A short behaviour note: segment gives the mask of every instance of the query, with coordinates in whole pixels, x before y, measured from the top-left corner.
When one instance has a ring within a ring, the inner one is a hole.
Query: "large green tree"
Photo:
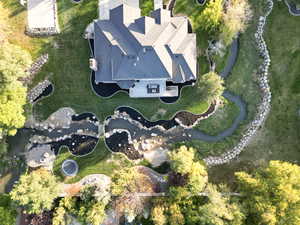
[[[254,173],[252,175],[245,172],[240,172],[236,173],[237,180],[239,185],[239,190],[243,197],[242,202],[248,210],[247,220],[247,224],[255,224],[262,225],[266,224],[271,225],[284,225],[282,224],[296,225],[300,225],[300,168],[298,165],[294,165],[290,163],[277,161],[271,161],[267,168],[259,169]]]
[[[169,153],[170,164],[172,169],[175,174],[174,176],[170,178],[170,182],[177,183],[180,187],[180,183],[181,183],[193,194],[201,192],[204,188],[207,183],[207,172],[205,167],[203,164],[196,160],[195,155],[195,150],[192,148],[187,148],[186,146],[182,146],[179,148],[174,150]],[[182,182],[173,182],[171,178],[181,180],[185,178],[186,181],[182,183]]]
[[[201,200],[196,201],[194,200],[190,201],[192,206],[185,204],[183,211],[185,217],[189,224],[216,225],[243,225],[245,217],[241,209],[241,207],[237,201],[233,201],[231,196],[227,195],[222,195],[217,189],[217,187],[209,183],[206,188],[205,193],[207,193],[207,196],[201,198],[205,201],[204,205]]]
[[[54,175],[48,171],[43,169],[39,169],[27,174],[21,176],[19,182],[15,185],[13,189],[10,193],[10,195],[13,201],[20,206],[24,207],[24,208],[28,213],[32,213],[39,214],[45,210],[49,210],[52,208],[54,199],[57,198],[61,190],[61,186],[57,181]]]
[[[28,69],[32,62],[30,54],[26,51],[24,50],[20,47],[9,43],[10,42],[4,41],[0,46],[0,82],[1,84],[5,83],[9,83],[18,79],[18,78],[22,78],[27,76],[28,74],[25,69]]]
[[[24,124],[25,120],[24,111],[24,106],[26,103],[26,98],[27,90],[18,79],[24,77],[28,75],[26,71],[30,65],[32,61],[29,53],[17,46],[5,41],[0,45],[0,138],[6,135],[13,135],[16,133],[16,129],[21,128]]]
[[[200,98],[204,100],[205,101],[211,102],[214,100],[219,99],[222,94],[224,90],[225,89],[223,85],[224,83],[223,79],[216,73],[211,71],[201,76],[201,77],[198,83],[197,91],[200,96]]]
[[[17,129],[23,127],[25,121],[24,110],[23,108],[26,103],[26,97],[27,91],[25,87],[18,81],[13,81],[7,84],[0,88],[0,135],[15,135]]]
[[[153,206],[151,212],[151,219],[155,225],[163,225],[168,224],[173,225],[182,224],[192,225],[196,224],[203,225],[240,225],[244,224],[245,216],[241,206],[236,199],[229,195],[224,195],[218,191],[216,185],[208,184],[203,193],[200,193],[192,195],[183,188],[181,187],[173,188],[168,197],[158,198],[153,200]]]

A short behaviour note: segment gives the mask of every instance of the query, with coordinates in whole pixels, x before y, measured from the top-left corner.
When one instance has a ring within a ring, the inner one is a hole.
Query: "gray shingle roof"
[[[95,58],[98,63],[98,69],[96,72],[96,82],[116,83],[120,81],[161,79],[180,83],[191,80],[195,80],[197,71],[196,37],[195,34],[188,33],[188,20],[184,17],[171,17],[170,11],[161,8],[157,9],[151,13],[151,17],[141,17],[138,5],[138,0],[125,0],[124,2],[110,9],[109,14],[109,18],[106,14],[106,19],[99,19],[94,21],[94,46]]]

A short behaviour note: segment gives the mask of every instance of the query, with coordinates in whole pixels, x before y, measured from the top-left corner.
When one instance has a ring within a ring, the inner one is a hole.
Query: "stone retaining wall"
[[[48,86],[52,85],[52,84],[49,80],[45,80],[39,83],[33,88],[28,92],[27,98],[30,104],[34,103],[34,100],[41,95]]]
[[[260,16],[256,32],[255,33],[255,39],[257,46],[259,54],[263,59],[263,63],[259,66],[257,75],[258,77],[258,83],[261,90],[262,96],[262,100],[258,108],[257,114],[244,133],[239,143],[231,150],[217,157],[208,157],[204,159],[204,160],[208,166],[218,165],[227,163],[239,155],[241,152],[247,145],[250,141],[252,137],[263,124],[270,110],[271,104],[271,93],[268,78],[268,74],[269,68],[271,61],[265,40],[263,38],[264,27],[268,16],[271,12],[273,8],[273,0],[267,0],[267,10],[264,16]]]

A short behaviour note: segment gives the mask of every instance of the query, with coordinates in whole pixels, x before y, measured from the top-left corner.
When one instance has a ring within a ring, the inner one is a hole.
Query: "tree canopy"
[[[21,48],[6,41],[4,41],[0,46],[0,137],[6,135],[13,135],[16,133],[16,129],[21,128],[24,124],[25,121],[24,110],[23,108],[26,103],[26,98],[27,90],[18,79],[24,77],[28,75],[26,71],[32,62],[30,54]]]
[[[243,202],[248,211],[247,220],[247,224],[258,224],[279,225],[283,224],[296,225],[300,224],[300,167],[286,162],[274,161],[271,160],[267,168],[259,169],[252,175],[245,172],[240,172],[236,173],[240,192],[244,197]]]
[[[10,195],[13,201],[20,206],[24,207],[28,213],[40,214],[45,210],[51,210],[54,199],[58,197],[61,188],[54,175],[48,171],[43,169],[39,169],[31,172],[32,173],[26,174],[21,176],[19,182],[15,185],[13,189],[10,193]]]
[[[198,93],[203,100],[206,101],[211,102],[214,100],[219,99],[222,94],[224,90],[225,89],[223,85],[224,83],[223,79],[216,73],[212,71],[201,76],[201,77],[198,83]]]
[[[127,220],[131,221],[137,216],[142,214],[144,210],[148,205],[150,201],[150,197],[140,196],[136,195],[136,193],[154,193],[155,186],[152,182],[150,178],[146,175],[139,171],[137,167],[132,167],[130,168],[124,168],[120,170],[115,172],[112,178],[112,194],[115,195],[115,200],[114,198],[116,212],[117,211],[120,215],[124,215]]]
[[[195,159],[195,150],[192,148],[188,148],[185,146],[181,146],[181,147],[170,152],[169,155],[171,167],[175,173],[179,174],[173,178],[178,179],[182,178],[180,176],[186,176],[187,179],[184,185],[188,190],[190,192],[194,194],[202,191],[207,183],[207,172],[205,166],[201,163]]]
[[[240,32],[244,32],[248,24],[252,17],[252,12],[249,4],[247,0],[230,0],[227,5],[226,10],[223,14],[222,19],[222,23],[220,29],[220,39],[226,44],[224,45],[229,45],[232,41]]]
[[[211,31],[217,31],[221,23],[223,8],[223,0],[210,0],[207,4],[205,9],[202,11],[200,15],[197,19],[199,26],[206,30]]]

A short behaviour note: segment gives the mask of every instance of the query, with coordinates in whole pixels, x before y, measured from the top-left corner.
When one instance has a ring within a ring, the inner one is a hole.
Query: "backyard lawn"
[[[63,180],[67,183],[72,183],[77,181],[89,174],[105,174],[111,176],[112,171],[128,166],[132,164],[123,154],[112,154],[105,148],[103,139],[102,141],[101,139],[98,145],[98,148],[93,151],[93,152],[86,156],[80,157],[76,157],[71,154],[66,148],[62,148],[58,156],[55,161],[54,168],[54,173]],[[75,160],[78,164],[79,168],[79,172],[75,177],[71,178],[64,178],[64,177],[61,171],[61,167],[62,163],[66,159],[71,159]],[[98,150],[101,149],[101,151]]]
[[[232,179],[234,171],[249,170],[264,165],[270,160],[281,160],[296,163],[300,163],[300,116],[299,112],[300,108],[300,68],[299,64],[300,60],[300,29],[299,29],[300,18],[290,15],[286,6],[283,2],[276,2],[272,13],[268,19],[265,32],[265,37],[270,53],[272,61],[270,71],[270,82],[272,94],[272,108],[264,126],[256,135],[251,143],[240,156],[238,160],[226,165],[215,167],[209,171],[214,176],[209,176],[217,182],[221,181],[226,182]],[[234,70],[238,69],[238,65]]]
[[[94,112],[102,122],[109,115],[111,115],[116,107],[126,105],[136,108],[149,119],[160,110],[166,111],[160,119],[169,119],[177,110],[186,110],[196,113],[202,113],[207,109],[208,105],[195,95],[194,87],[183,88],[182,97],[176,104],[163,104],[157,99],[130,99],[126,93],[119,93],[108,99],[100,98],[93,93],[90,84],[90,71],[88,67],[89,49],[87,41],[82,38],[85,27],[97,17],[97,0],[83,1],[79,4],[74,4],[69,0],[58,0],[59,22],[62,33],[56,36],[48,38],[37,38],[31,39],[24,35],[24,29],[26,22],[26,12],[17,0],[2,0],[0,4],[0,24],[4,21],[10,27],[11,32],[6,34],[10,41],[23,47],[30,51],[35,58],[44,53],[49,53],[49,61],[35,78],[32,86],[47,77],[54,83],[55,89],[54,94],[35,105],[33,111],[34,115],[42,120],[61,107],[73,107],[77,113],[86,112]],[[270,75],[273,96],[271,113],[265,125],[257,135],[252,143],[241,156],[239,160],[227,165],[215,167],[209,171],[213,180],[224,181],[232,177],[232,173],[238,169],[252,168],[265,163],[271,159],[278,159],[291,161],[300,159],[299,149],[300,135],[299,111],[300,107],[300,69],[299,65],[300,57],[300,31],[299,26],[300,18],[289,15],[286,5],[274,1],[274,10],[267,22],[266,37],[272,60]],[[235,94],[240,95],[247,104],[247,118],[231,137],[216,143],[209,143],[198,141],[186,144],[196,147],[202,156],[219,154],[233,147],[238,141],[244,128],[253,118],[260,99],[259,90],[255,81],[255,72],[259,62],[255,48],[254,37],[259,11],[257,2],[252,0],[254,8],[254,20],[245,33],[240,36],[240,49],[237,62],[231,74],[225,82],[226,88]],[[112,156],[101,139],[95,151],[88,156],[74,159],[79,163],[80,170],[79,175],[66,182],[76,181],[86,175],[93,173],[100,173],[109,174],[116,168],[130,163],[125,157],[118,155]],[[196,128],[213,135],[219,133],[228,127],[238,113],[238,109],[232,103],[228,103],[209,119],[200,122]],[[202,9],[194,0],[177,0],[174,14],[186,14],[191,18],[193,26],[197,27],[196,21]],[[208,39],[208,34],[198,28],[194,30],[197,34],[198,58],[200,75],[208,72],[208,67],[204,53]],[[63,150],[55,162],[55,173],[60,175],[60,166],[62,161],[67,158],[73,158],[67,151]],[[217,72],[220,72],[227,58],[228,53],[223,57],[216,58]]]

